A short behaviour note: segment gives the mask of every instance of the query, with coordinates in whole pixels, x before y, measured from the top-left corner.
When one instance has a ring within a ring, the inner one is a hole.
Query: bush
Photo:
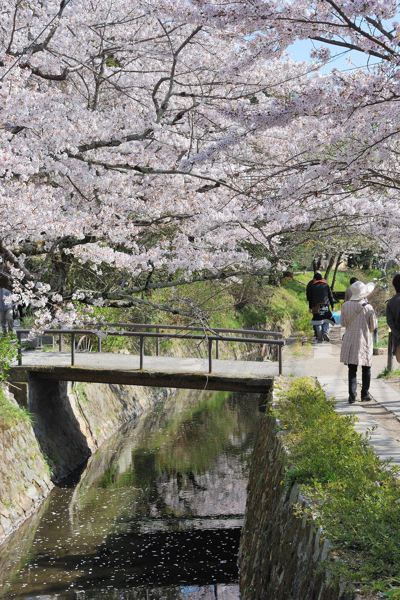
[[[14,334],[10,333],[2,336],[0,333],[0,382],[5,380],[7,376],[7,372],[13,359],[17,356],[17,352],[16,337]]]
[[[301,378],[294,381],[286,397],[273,412],[286,432],[285,443],[289,451],[290,459],[283,482],[289,489],[296,481],[317,508],[317,522],[321,525],[340,557],[336,564],[337,575],[344,575],[347,580],[364,588],[386,591],[397,581],[400,561],[400,504],[399,469],[389,465],[389,461],[381,462],[369,444],[369,436],[357,433],[354,429],[355,416],[339,416],[334,410],[334,400],[327,400],[321,387],[309,378]]]
[[[385,317],[386,313],[386,303],[389,298],[389,293],[385,290],[381,288],[376,287],[373,292],[369,295],[368,299],[373,307],[377,317]]]

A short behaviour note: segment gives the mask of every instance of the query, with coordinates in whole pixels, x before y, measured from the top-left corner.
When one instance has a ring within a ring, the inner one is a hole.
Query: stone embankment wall
[[[9,426],[0,420],[0,544],[7,535],[26,518],[30,515],[47,495],[53,486],[50,477],[50,470],[41,452],[32,427],[28,425],[23,421]],[[5,388],[4,393],[9,403],[18,407],[14,398]]]
[[[329,541],[323,538],[321,530],[309,519],[298,515],[296,508],[307,503],[295,485],[288,496],[283,484],[285,451],[281,436],[276,430],[276,421],[266,414],[262,419],[259,433],[256,443],[248,487],[248,495],[245,520],[241,541],[239,558],[241,594],[243,600],[344,600],[348,597],[338,585],[329,586]]]
[[[65,477],[95,451],[97,447],[124,423],[138,416],[167,397],[171,390],[164,389],[102,384],[79,384],[34,380],[29,383],[29,409],[33,414],[33,425],[22,421],[16,424],[0,426],[0,543],[29,516],[33,513],[43,500],[47,497],[55,482]],[[5,393],[10,403],[18,406],[13,396],[6,388]]]

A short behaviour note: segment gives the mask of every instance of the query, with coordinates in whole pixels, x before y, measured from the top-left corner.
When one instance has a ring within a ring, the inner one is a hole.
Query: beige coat
[[[351,364],[368,366],[372,366],[373,347],[372,332],[377,326],[377,319],[373,307],[364,300],[358,301],[349,301],[344,303],[341,310],[340,322],[342,326],[346,327],[346,332],[343,338],[340,357],[340,361],[346,364]],[[351,323],[352,317],[361,307],[360,312]]]

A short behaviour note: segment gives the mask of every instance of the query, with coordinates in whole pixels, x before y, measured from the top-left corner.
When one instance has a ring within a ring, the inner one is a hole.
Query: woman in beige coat
[[[362,378],[361,401],[372,400],[369,392],[373,351],[372,331],[377,327],[377,319],[374,310],[365,298],[374,290],[374,283],[365,284],[360,281],[357,281],[350,286],[352,293],[351,299],[343,304],[341,311],[340,322],[347,329],[342,341],[340,361],[348,365],[349,395],[349,403],[355,403],[357,395],[357,366],[362,365]]]

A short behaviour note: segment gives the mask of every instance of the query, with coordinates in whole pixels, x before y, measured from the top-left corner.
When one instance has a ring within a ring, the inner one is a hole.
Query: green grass
[[[391,586],[398,584],[398,566],[400,562],[400,504],[399,469],[390,467],[388,462],[381,462],[368,443],[368,436],[357,433],[354,429],[355,416],[339,416],[334,410],[334,401],[326,399],[323,389],[309,378],[300,378],[293,382],[285,398],[280,400],[273,412],[285,434],[285,444],[289,450],[290,462],[287,466],[284,483],[289,491],[293,483],[298,483],[317,508],[316,513],[317,523],[323,527],[326,537],[331,541],[339,559],[334,564],[336,575],[362,588],[376,591],[389,592]]]
[[[382,347],[386,348],[388,347],[388,343],[389,329],[386,321],[386,317],[379,317],[378,320],[378,344],[374,344],[375,347]]]
[[[385,598],[389,598],[391,600],[400,600],[400,587],[395,587],[391,586],[391,589],[387,592],[384,595]]]
[[[19,422],[23,422],[27,425],[32,424],[32,416],[26,409],[22,407],[16,406],[11,401],[7,399],[3,389],[0,388],[0,429],[8,429]]]
[[[290,280],[280,287],[263,286],[259,289],[255,298],[250,301],[242,311],[242,316],[245,327],[250,328],[254,327],[270,329],[278,329],[284,332],[285,335],[289,335],[292,331],[300,332],[308,337],[313,335],[311,325],[310,327],[311,315],[308,311],[308,304],[306,300],[306,287],[296,281]]]
[[[390,372],[386,366],[378,375],[377,378],[388,378],[398,376],[400,376],[400,370],[399,368],[393,369]]]

